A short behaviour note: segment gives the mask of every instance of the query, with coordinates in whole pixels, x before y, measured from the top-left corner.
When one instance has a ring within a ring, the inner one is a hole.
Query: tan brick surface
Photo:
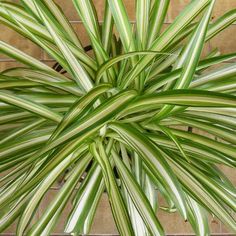
[[[19,34],[8,27],[0,23],[0,39],[17,48],[34,57],[38,59],[41,59],[41,49],[36,45],[29,40],[25,38]],[[6,58],[8,57],[0,53],[0,58]]]
[[[190,0],[170,0],[170,3],[167,15],[167,22],[170,23],[174,21],[174,20],[187,5],[187,4],[191,2]]]
[[[92,230],[92,233],[101,234],[116,234],[117,230],[113,220],[107,196],[104,194],[100,202],[98,210],[96,214]],[[0,39],[5,41],[12,45],[37,58],[49,59],[51,58],[44,53],[43,55],[39,48],[28,40],[4,26],[0,24]],[[205,46],[203,54],[206,55],[210,50],[216,47],[223,53],[236,52],[236,25],[232,25],[227,29],[214,38]],[[192,230],[189,224],[185,222],[177,213],[170,214],[159,210],[157,214],[168,234],[185,234],[192,233]],[[84,28],[81,23],[78,23],[80,20],[71,0],[55,0],[60,6],[63,11],[70,21],[73,21],[72,24],[75,30],[82,42],[84,46],[89,44],[89,40]],[[166,22],[171,23],[181,11],[191,0],[170,0],[170,5]],[[213,13],[213,17],[214,19],[223,14],[228,10],[236,8],[236,0],[216,0],[216,4]],[[56,194],[57,190],[51,189],[46,195],[40,204],[38,213],[36,214],[36,218],[42,214],[44,210]],[[217,220],[209,217],[212,233],[226,233],[230,232]],[[125,0],[125,5],[128,10],[129,20],[134,21],[135,19],[135,0]],[[68,204],[55,230],[55,233],[62,233],[66,217],[72,206]],[[13,61],[1,62],[1,60],[7,57],[4,55],[0,54],[0,70],[1,71],[11,67],[20,66],[20,64]],[[104,0],[93,0],[95,6],[98,11],[98,16],[99,20],[103,20],[104,10]],[[233,182],[236,186],[236,171],[226,167],[220,167],[224,172]],[[15,233],[15,224],[4,232],[6,233]],[[52,65],[55,63],[53,62],[47,62],[47,64]],[[201,131],[194,131],[201,134]],[[54,185],[54,187],[58,187],[58,185]],[[163,27],[166,28],[168,24]]]
[[[54,190],[52,189],[47,192],[41,202],[39,208],[39,217],[43,215],[44,211],[48,208],[47,207],[55,197],[58,192],[58,190]],[[65,225],[66,218],[71,209],[71,204],[70,200],[69,202],[65,208],[61,216],[59,221],[58,221],[56,226],[54,230],[54,233],[62,233]]]
[[[0,58],[0,72],[4,71],[4,70],[16,67],[23,66],[21,65],[23,64],[19,63],[12,61],[2,61],[2,63]]]
[[[70,21],[76,21],[80,20],[77,12],[74,6],[72,1],[70,0],[55,0],[55,1],[62,10],[63,12],[67,17]]]
[[[170,0],[170,4],[167,18],[167,22],[169,23],[174,21],[174,20],[179,14],[191,1],[192,0]],[[216,19],[217,17],[221,16],[227,12],[228,11],[236,8],[236,1],[232,0],[216,0],[216,1],[212,15],[212,19]]]
[[[228,11],[233,10],[231,9],[236,9],[236,1],[234,0],[216,0],[216,1],[213,12],[213,17],[216,18],[224,14]]]
[[[98,209],[95,216],[94,221],[92,228],[91,233],[102,234],[115,234],[118,232],[115,225],[110,208],[109,202],[106,194],[103,194],[99,204]]]
[[[222,54],[231,53],[236,51],[236,25],[231,25],[226,29],[210,40],[211,49],[212,48],[218,48]]]

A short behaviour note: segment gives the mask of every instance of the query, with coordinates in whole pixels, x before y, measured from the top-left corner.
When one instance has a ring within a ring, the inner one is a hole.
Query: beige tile
[[[115,225],[112,214],[110,209],[110,205],[106,194],[104,193],[101,199],[95,216],[94,221],[92,228],[91,233],[102,234],[117,234],[118,232]]]
[[[230,229],[222,224],[221,230],[221,234],[222,232],[225,236],[225,234],[229,234],[230,236],[235,235],[234,233],[236,232],[234,232]]]
[[[212,15],[214,19],[216,19],[220,16],[231,10],[236,9],[236,1],[234,0],[217,0],[214,7],[213,13]]]
[[[0,24],[1,40],[11,45],[36,58],[40,59],[41,57],[41,49],[36,45],[29,40],[25,38],[8,27],[2,24]],[[0,58],[6,58],[8,57],[0,53]]]
[[[47,59],[44,61],[42,62],[51,67],[53,67],[55,65],[56,61],[51,59]]]
[[[44,212],[47,208],[51,202],[52,201],[53,201],[56,196],[56,195],[58,192],[58,190],[56,190],[50,189],[45,195],[41,202],[39,206],[39,218],[42,216]],[[62,214],[53,231],[55,233],[63,233],[66,220],[68,215],[70,211],[72,206],[71,205],[70,200],[67,205],[62,213]]]
[[[18,220],[16,220],[13,224],[12,222],[12,226],[11,224],[7,229],[5,229],[3,233],[9,234],[8,233],[12,234],[16,233],[17,225]]]
[[[161,34],[162,33],[171,25],[168,23],[164,23],[161,30]]]
[[[104,2],[106,1],[100,0],[94,0],[92,1],[94,5],[97,12],[97,16],[99,20],[99,21],[103,21],[104,15],[104,9],[105,11],[104,6],[105,6]]]
[[[211,49],[218,48],[222,54],[236,52],[236,43],[235,45],[236,37],[236,25],[232,25],[220,33],[210,40]]]
[[[1,58],[0,60],[0,72],[4,71],[4,70],[16,67],[22,66],[23,65],[19,63],[14,61],[5,61],[7,62],[1,61]]]
[[[212,19],[216,19],[220,16],[231,10],[236,8],[236,1],[232,0],[216,0],[212,15]],[[189,0],[171,0],[170,2],[170,6],[169,8],[167,21],[169,22],[173,22],[174,20],[181,12],[191,1]]]
[[[89,37],[85,28],[82,23],[75,23],[73,24],[72,25],[72,26],[74,29],[83,46],[86,46],[90,44],[90,42]]]
[[[91,230],[91,234],[117,234],[118,232],[115,225],[106,193],[105,195],[104,193],[100,201],[99,206],[96,213],[93,225]],[[169,213],[159,210],[157,216],[163,226],[166,234],[189,234],[194,233],[189,223],[184,221],[182,217],[177,213]],[[64,225],[71,208],[71,204],[69,203],[63,213],[61,218],[58,223],[53,233],[63,233]],[[50,190],[46,195],[41,204],[40,203],[39,215],[43,214],[43,209],[45,209],[55,196],[58,190]],[[221,225],[219,221],[215,218],[209,217],[210,228],[212,233],[220,233]],[[163,198],[160,204],[163,204]]]
[[[91,232],[91,234],[116,234],[118,233],[114,222],[107,196],[103,194],[97,210]],[[193,233],[190,223],[184,221],[178,213],[169,213],[159,210],[157,216],[163,226],[166,234],[189,234]],[[39,207],[38,215],[41,216],[43,212],[54,198],[58,190],[49,190],[42,201]],[[72,206],[70,202],[69,202],[62,215],[56,227],[53,232],[56,233],[63,233],[65,222],[70,211]],[[212,233],[221,233],[221,226],[220,222],[216,219],[209,217],[210,227]],[[4,233],[15,233],[15,225],[10,226]],[[159,204],[165,205],[163,199],[161,199]],[[222,232],[228,232],[223,226]]]
[[[158,209],[157,214],[157,216],[159,220],[162,225],[165,232],[165,234],[182,234],[184,233],[189,234],[193,233],[193,231],[190,224],[189,223],[184,221],[184,220],[178,212],[172,213],[167,212],[160,209]],[[159,206],[167,206],[164,198],[160,195],[159,194],[158,203],[159,201]]]
[[[170,3],[168,11],[167,21],[170,23],[174,21],[174,20],[180,13],[191,1],[189,0],[171,0]]]
[[[91,233],[102,234],[110,234],[117,233],[116,227],[113,220],[111,211],[110,210],[110,206],[107,198],[105,194],[104,193],[101,199],[97,210],[92,228]],[[71,202],[72,201],[69,201],[61,216],[59,221],[56,226],[53,232],[56,233],[63,233],[64,229],[65,223],[70,212],[72,207]],[[44,211],[57,194],[58,190],[52,190],[52,189],[47,192],[40,205],[39,210],[39,217],[42,215]]]
[[[187,126],[177,125],[175,126],[173,125],[169,127],[171,127],[171,128],[184,131],[187,131],[188,127]]]
[[[80,20],[77,12],[73,4],[73,1],[69,0],[55,0],[55,1],[61,9],[62,11],[65,15],[70,21],[75,21]]]
[[[233,184],[236,188],[236,170],[235,168],[231,168],[227,166],[223,165],[222,166],[221,164],[220,169],[229,179]]]
[[[206,42],[203,48],[201,58],[205,58],[211,51],[210,44],[208,41],[207,44]]]
[[[209,73],[210,72],[218,69],[224,67],[228,65],[228,63],[221,63],[211,66],[205,70],[204,71],[203,73]],[[220,138],[217,138],[217,140],[220,140]]]
[[[49,55],[44,49],[42,52],[42,59],[46,61],[51,60],[49,61],[54,60],[51,55]]]
[[[178,213],[168,213],[160,210],[158,214],[158,218],[160,221],[163,227],[166,234],[189,234],[193,233],[193,231],[190,224],[189,223],[184,221]]]
[[[215,234],[221,233],[221,222],[216,218],[211,217],[213,216],[209,216],[209,222],[210,232],[213,233],[217,233]]]
[[[133,21],[135,21],[136,17],[135,8],[135,0],[124,0],[124,4],[126,8],[126,10],[130,20]]]
[[[159,210],[157,214],[158,218],[162,224],[166,234],[176,234],[180,235],[189,234],[193,234],[193,231],[191,226],[190,223],[184,221],[180,214],[178,212],[174,213],[168,213],[164,211],[160,210]],[[209,215],[209,222],[210,232],[213,233],[220,233],[221,231],[221,222],[217,219]],[[160,206],[166,206],[165,199],[161,196],[159,196],[159,202]]]
[[[52,68],[54,67],[57,62],[56,61],[52,59],[48,56],[49,57],[42,62],[44,63]],[[64,73],[66,71],[63,69],[59,71],[61,72],[59,73],[63,72],[63,74],[68,77],[69,77],[71,76],[67,74],[69,73]],[[60,184],[56,183],[52,186],[55,187],[57,188]]]
[[[200,129],[193,128],[193,133],[200,135],[204,137],[210,138],[211,139],[215,139],[215,136],[203,130],[198,130]]]

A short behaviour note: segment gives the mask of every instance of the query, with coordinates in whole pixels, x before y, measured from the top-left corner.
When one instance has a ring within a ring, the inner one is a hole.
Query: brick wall
[[[5,41],[18,48],[52,66],[53,61],[39,48],[28,40],[22,37],[6,27],[0,24],[0,38]],[[95,219],[92,231],[92,234],[108,234],[110,235],[117,234],[117,231],[113,221],[111,212],[109,208],[109,204],[106,196],[104,195],[100,203]],[[208,42],[204,49],[204,53],[208,53],[217,46],[221,52],[224,53],[236,52],[236,23],[213,39]],[[167,234],[172,235],[190,235],[193,233],[189,224],[184,222],[177,214],[173,213],[171,214],[159,211],[158,216],[165,229]],[[68,17],[84,45],[88,45],[89,43],[84,29],[72,4],[72,0],[56,0],[60,5],[62,7],[63,11]],[[190,0],[171,0],[169,11],[165,23],[165,27],[167,27]],[[236,8],[236,0],[217,0],[213,14],[213,18],[220,16],[229,10]],[[34,221],[38,219],[49,202],[50,202],[60,186],[59,184],[54,186],[46,195],[42,201],[34,218]],[[230,235],[230,233],[217,219],[209,218],[210,224],[212,231],[212,235]],[[0,71],[18,65],[15,61],[10,59],[5,56],[0,54]],[[55,235],[63,235],[63,228],[65,217],[70,209],[69,205],[65,210],[62,217],[55,230]],[[131,21],[135,21],[134,0],[124,0],[127,7]],[[98,14],[99,20],[102,20],[103,12],[103,4],[104,0],[93,0],[98,10]],[[222,167],[225,172],[236,185],[236,171],[225,167]],[[14,225],[6,230],[4,235],[14,235],[15,229]]]

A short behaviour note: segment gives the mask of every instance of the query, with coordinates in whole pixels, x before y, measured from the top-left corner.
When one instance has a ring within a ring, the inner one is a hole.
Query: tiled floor
[[[38,47],[26,39],[20,36],[5,26],[0,25],[0,39],[22,50],[30,55],[43,61],[48,64],[53,64],[49,57]],[[110,211],[108,202],[105,195],[104,195],[100,204],[94,223],[92,233],[100,233],[98,234],[93,234],[93,236],[102,235],[116,235],[117,231]],[[207,44],[204,53],[208,53],[213,49],[217,47],[223,53],[236,52],[236,24],[233,25],[213,39]],[[186,236],[191,235],[192,231],[188,224],[183,222],[181,218],[176,214],[168,215],[162,212],[158,214],[163,224],[167,230],[168,236]],[[89,44],[89,40],[87,36],[76,11],[72,5],[72,0],[55,0],[62,7],[63,11],[68,17],[79,36],[84,46]],[[165,21],[165,27],[167,27],[190,1],[191,0],[171,0],[169,11]],[[236,0],[217,0],[213,14],[213,19],[215,19],[223,14],[227,11],[236,8]],[[236,234],[230,234],[221,223],[214,220],[215,221],[211,221],[212,235],[222,236],[226,235],[231,236]],[[17,66],[18,65],[14,60],[10,60],[4,55],[0,54],[0,72],[5,69]],[[43,210],[57,190],[51,189],[40,205],[39,210],[36,215],[36,218],[40,216]],[[135,21],[134,0],[124,0],[125,4],[128,10],[128,14],[131,21]],[[98,16],[99,20],[102,20],[103,12],[103,6],[104,0],[93,0],[98,11]],[[226,168],[225,171],[236,185],[236,174]],[[15,227],[13,226],[7,230],[5,234],[0,234],[6,236],[14,236]],[[62,224],[59,223],[59,225],[55,231],[57,234],[52,235],[63,236],[66,234],[62,234]],[[64,214],[68,213],[69,208],[67,208]]]

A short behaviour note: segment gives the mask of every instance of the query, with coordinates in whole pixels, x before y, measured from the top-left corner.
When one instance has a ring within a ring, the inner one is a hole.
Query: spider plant
[[[52,0],[22,0],[18,3],[0,0],[0,21],[29,39],[40,47],[59,64],[53,68],[19,50],[6,42],[0,41],[0,52],[20,62],[21,66],[1,71],[0,76],[0,135],[0,173],[2,173],[0,181],[0,233],[17,220],[16,235],[50,235],[68,202],[72,202],[73,207],[67,218],[64,232],[76,235],[89,233],[102,194],[107,194],[114,219],[120,235],[164,235],[164,230],[156,215],[157,211],[177,212],[190,223],[196,235],[210,235],[208,216],[212,215],[216,217],[233,232],[236,232],[236,222],[232,215],[236,210],[236,188],[219,168],[223,165],[236,168],[236,65],[233,61],[236,57],[236,53],[223,55],[216,49],[204,56],[202,52],[205,44],[236,20],[236,10],[232,10],[211,23],[211,17],[216,0],[193,0],[167,28],[163,29],[164,23],[170,0],[136,0],[136,24],[131,24],[123,0],[104,0],[104,13],[103,22],[99,22],[93,2],[89,0],[72,0],[90,40],[92,53],[87,53],[79,38],[80,32],[75,32],[58,5]],[[42,199],[50,188],[60,178],[64,182],[54,199],[45,210],[39,220],[30,223]],[[160,205],[158,199],[160,195],[165,201],[165,205]]]

